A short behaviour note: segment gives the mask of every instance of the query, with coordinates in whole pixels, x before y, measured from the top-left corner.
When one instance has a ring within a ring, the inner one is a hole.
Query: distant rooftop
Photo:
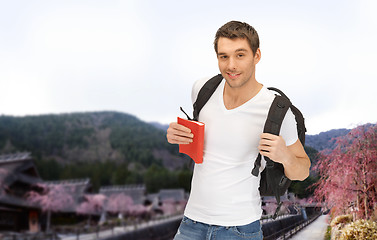
[[[101,193],[110,192],[117,192],[117,191],[121,192],[129,190],[145,190],[145,185],[143,184],[134,184],[130,185],[121,185],[109,186],[101,187],[100,190]]]
[[[50,185],[83,185],[91,183],[89,178],[84,178],[86,179],[72,179],[64,180],[48,181],[44,181],[45,184]]]
[[[30,160],[31,158],[31,153],[29,152],[20,152],[22,153],[18,153],[10,154],[0,155],[0,164],[3,163],[15,162],[19,161]]]

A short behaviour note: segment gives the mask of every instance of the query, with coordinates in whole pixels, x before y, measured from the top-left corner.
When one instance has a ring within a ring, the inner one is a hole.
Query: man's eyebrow
[[[241,48],[239,49],[238,49],[234,52],[247,52],[249,50]]]
[[[243,48],[242,48],[235,50],[235,52],[248,52],[248,50]],[[220,52],[216,55],[227,55],[227,53],[221,52]]]

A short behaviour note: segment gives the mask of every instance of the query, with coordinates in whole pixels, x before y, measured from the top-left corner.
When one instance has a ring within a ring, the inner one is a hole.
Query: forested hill
[[[129,164],[136,163],[146,168],[154,163],[170,169],[178,169],[182,167],[187,159],[185,160],[179,155],[177,146],[172,145],[167,143],[164,131],[142,121],[131,115],[117,112],[90,112],[86,113],[80,113],[49,115],[31,116],[22,117],[0,116],[0,154],[8,153],[18,151],[30,151],[36,159],[53,159],[62,164],[82,162],[106,162],[110,161],[120,163],[125,163]]]
[[[46,115],[20,117],[0,116],[0,154],[18,151],[30,151],[36,158],[52,158],[63,164],[78,162],[91,162],[96,161],[105,162],[109,160],[121,163],[139,163],[145,167],[149,166],[153,163],[158,163],[170,169],[176,169],[182,167],[185,161],[179,153],[177,146],[168,144],[165,137],[167,126],[156,123],[146,123],[131,115],[118,112],[89,112],[81,113]],[[315,135],[307,135],[305,144],[319,151],[327,148],[332,149],[335,144],[335,138],[346,135],[351,129],[335,129]]]
[[[349,129],[334,129],[324,132],[322,132],[316,135],[307,135],[306,138],[306,142],[305,140],[306,145],[314,148],[319,151],[321,151],[325,149],[331,149],[335,148],[336,138],[347,135],[351,130]]]
[[[162,188],[183,188],[187,191],[190,187],[191,174],[190,165],[191,160],[178,152],[178,146],[167,143],[166,138],[166,126],[154,123],[146,123],[131,115],[118,112],[88,112],[84,113],[58,114],[18,117],[6,116],[0,116],[0,154],[4,154],[25,151],[31,152],[35,160],[39,172],[43,180],[53,180],[79,178],[90,178],[95,189],[107,185],[116,185],[140,183],[145,183],[149,192],[155,192]],[[315,166],[317,151],[330,147],[334,144],[333,138],[347,134],[350,130],[340,129],[306,137],[306,144],[311,147],[305,148]]]
[[[347,135],[351,130],[352,129],[335,129],[331,130],[314,135],[306,135],[306,139],[305,146],[313,148],[319,151],[326,149],[333,149],[335,146],[336,138]],[[152,125],[165,131],[167,130],[169,126],[167,125],[163,125],[153,121]]]

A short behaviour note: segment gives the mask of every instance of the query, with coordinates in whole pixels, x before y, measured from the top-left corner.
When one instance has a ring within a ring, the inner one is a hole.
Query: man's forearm
[[[293,155],[289,160],[283,163],[285,174],[290,180],[298,180],[302,181],[306,179],[309,175],[310,163],[310,161],[308,157],[297,157]]]

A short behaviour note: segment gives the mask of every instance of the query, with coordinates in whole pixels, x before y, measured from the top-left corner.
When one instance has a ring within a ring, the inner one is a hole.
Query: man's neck
[[[243,86],[236,88],[234,88],[230,87],[226,82],[225,84],[223,96],[225,106],[228,110],[236,108],[240,106],[248,101],[257,95],[261,89],[262,89],[263,85],[255,80]]]

